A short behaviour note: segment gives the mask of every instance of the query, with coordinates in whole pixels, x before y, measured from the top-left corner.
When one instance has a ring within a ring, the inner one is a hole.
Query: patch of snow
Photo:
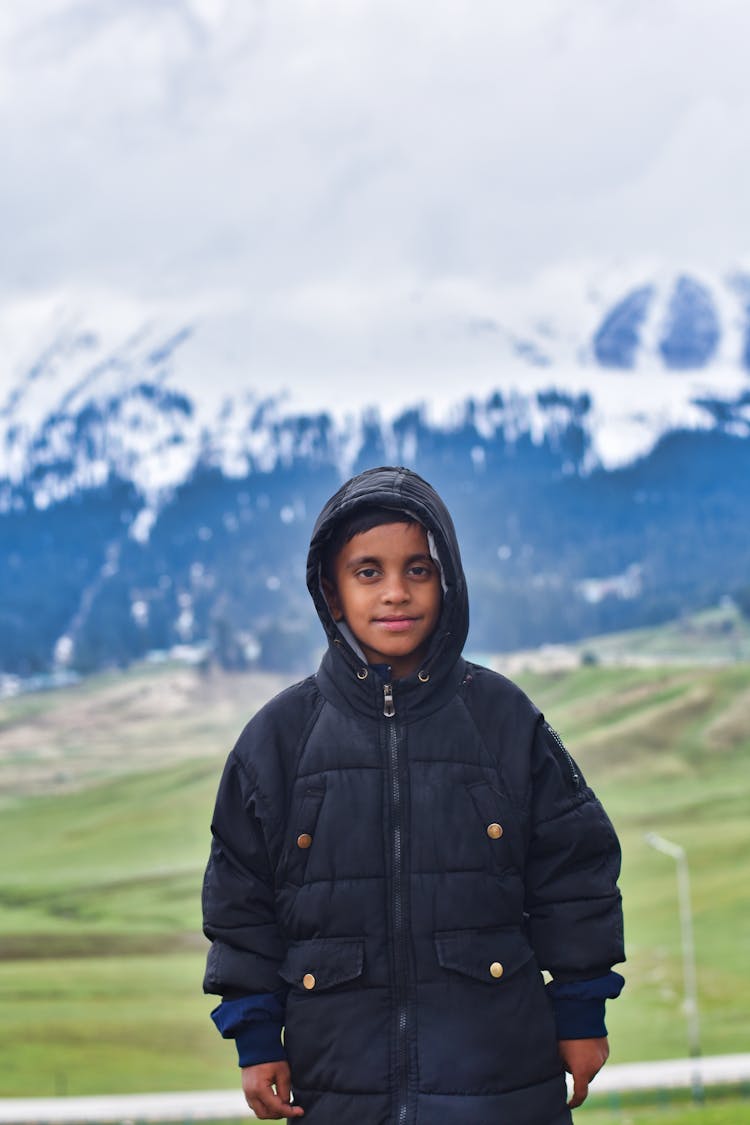
[[[74,652],[74,643],[71,636],[64,634],[59,638],[55,644],[53,652],[53,661],[55,666],[63,668],[69,666],[73,658]]]
[[[130,525],[129,530],[129,536],[141,544],[145,544],[149,541],[150,534],[157,517],[157,511],[154,507],[148,506],[144,506],[137,514]]]
[[[642,575],[642,568],[640,564],[635,563],[627,567],[625,571],[619,574],[601,578],[588,578],[577,583],[576,588],[583,599],[590,604],[598,604],[607,597],[614,597],[620,600],[632,600],[640,596],[643,588]]]
[[[131,604],[131,615],[136,625],[140,627],[147,627],[149,619],[149,609],[148,602],[142,599],[136,599]]]

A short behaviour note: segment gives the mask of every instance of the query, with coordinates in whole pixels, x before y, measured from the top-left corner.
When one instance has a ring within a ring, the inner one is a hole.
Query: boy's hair
[[[334,582],[334,565],[336,557],[344,545],[357,535],[371,530],[379,525],[398,523],[419,524],[419,520],[407,511],[391,508],[372,506],[365,506],[357,509],[350,517],[343,519],[336,526],[324,549],[321,566],[322,577],[330,582]]]

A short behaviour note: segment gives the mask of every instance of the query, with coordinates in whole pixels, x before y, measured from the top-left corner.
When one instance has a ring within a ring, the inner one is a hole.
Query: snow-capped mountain
[[[184,323],[163,329],[130,325],[101,331],[83,321],[62,323],[26,365],[17,364],[0,409],[0,476],[7,505],[14,485],[30,488],[40,507],[115,477],[131,482],[150,504],[189,477],[198,465],[212,465],[234,478],[299,456],[323,458],[345,473],[356,460],[363,442],[363,420],[377,403],[384,448],[392,459],[410,460],[416,451],[399,439],[401,417],[417,407],[423,419],[448,431],[461,428],[470,415],[480,445],[500,433],[510,443],[527,434],[537,443],[573,425],[583,427],[586,441],[575,468],[617,467],[649,452],[664,433],[680,428],[709,428],[718,423],[745,434],[750,418],[750,275],[736,274],[724,282],[684,274],[634,283],[605,304],[601,286],[570,292],[554,316],[527,312],[528,293],[503,303],[503,317],[486,315],[486,294],[471,317],[467,295],[454,299],[450,323],[459,325],[469,357],[475,336],[495,358],[489,373],[483,363],[474,386],[470,361],[456,368],[463,380],[410,382],[385,395],[358,388],[359,406],[335,392],[329,399],[324,381],[289,396],[275,386],[251,390],[208,368],[195,375],[201,356],[202,323]],[[433,314],[439,313],[441,301],[432,293]]]
[[[750,454],[750,276],[736,275],[726,281],[685,274],[633,276],[586,286],[548,282],[554,315],[540,315],[541,297],[514,293],[492,306],[487,294],[427,292],[414,315],[425,330],[440,321],[442,354],[435,358],[435,379],[370,379],[339,394],[335,380],[300,384],[292,396],[272,382],[239,381],[206,353],[215,325],[197,318],[144,327],[114,316],[102,328],[82,318],[60,317],[49,335],[37,324],[35,353],[23,363],[19,346],[0,403],[0,670],[35,671],[59,662],[87,669],[182,643],[200,644],[228,665],[259,659],[268,666],[304,666],[319,640],[301,580],[309,521],[343,476],[369,464],[409,463],[439,487],[457,513],[475,600],[473,644],[486,650],[572,637],[601,629],[654,620],[729,593],[747,580]]]

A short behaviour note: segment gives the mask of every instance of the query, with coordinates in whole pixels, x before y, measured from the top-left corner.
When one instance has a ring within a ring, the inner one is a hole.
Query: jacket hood
[[[402,511],[416,518],[426,529],[431,548],[440,566],[443,591],[441,614],[423,663],[423,670],[430,672],[437,663],[443,666],[454,664],[460,655],[467,636],[469,619],[466,583],[453,521],[440,496],[422,477],[407,468],[385,466],[367,470],[346,482],[325,504],[314,526],[307,562],[307,585],[329,641],[347,650],[351,662],[361,665],[362,659],[350,640],[333,619],[321,588],[321,568],[325,549],[336,527],[363,507],[380,507]]]

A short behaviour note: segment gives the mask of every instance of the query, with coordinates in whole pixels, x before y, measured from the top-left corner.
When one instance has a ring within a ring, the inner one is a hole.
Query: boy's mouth
[[[373,619],[375,624],[381,626],[388,631],[396,632],[408,630],[417,620],[417,617],[408,616],[391,616]]]

